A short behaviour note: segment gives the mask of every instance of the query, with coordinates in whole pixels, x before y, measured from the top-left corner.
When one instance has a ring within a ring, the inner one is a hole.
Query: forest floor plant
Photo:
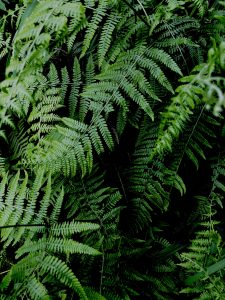
[[[225,185],[225,125],[223,116],[225,103],[225,1],[181,0],[0,0],[0,174],[0,300],[30,299],[35,300],[59,299],[108,300],[126,300],[147,299],[160,300],[191,299],[225,299],[225,216],[224,207]]]

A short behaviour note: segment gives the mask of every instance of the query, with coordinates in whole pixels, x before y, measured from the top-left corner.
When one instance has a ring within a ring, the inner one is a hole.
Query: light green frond
[[[77,292],[82,300],[88,300],[86,294],[79,281],[73,273],[65,263],[56,257],[54,256],[49,255],[44,258],[42,265],[41,263],[41,268],[44,272],[48,274],[49,273],[53,276],[54,276],[61,282],[66,285],[70,287]]]
[[[195,8],[197,8],[198,12],[201,17],[203,17],[203,16],[206,11],[208,7],[208,2],[201,0],[193,0],[193,2],[192,6]]]
[[[69,114],[70,118],[74,118],[75,117],[75,113],[78,101],[79,91],[81,80],[81,73],[79,61],[76,57],[74,60],[73,71],[73,76],[72,81],[73,83],[71,87],[71,90],[69,98]]]
[[[164,50],[155,48],[151,48],[146,51],[146,55],[150,58],[157,60],[166,66],[173,71],[179,74],[180,75],[182,75],[182,73],[178,65],[177,64],[168,53],[167,54]]]
[[[54,253],[59,253],[72,254],[76,253],[81,254],[95,255],[99,255],[101,253],[100,252],[86,245],[73,240],[64,238],[64,239],[52,237],[48,237],[50,238],[44,238],[34,242],[30,241],[25,242],[23,246],[18,249],[16,256],[17,259],[27,253],[30,253],[42,251],[48,251]]]
[[[50,296],[49,296],[46,288],[37,278],[33,276],[33,277],[29,279],[29,281],[27,285],[27,290],[31,298],[31,299],[38,300],[50,300]]]
[[[152,60],[147,58],[143,58],[137,63],[142,67],[148,69],[150,73],[155,79],[159,81],[160,84],[166,88],[171,92],[173,93],[173,89],[170,83],[166,77],[164,73],[160,67]]]
[[[65,103],[65,99],[68,88],[68,83],[70,83],[70,79],[68,71],[66,67],[64,67],[63,69],[62,67],[61,74],[62,78],[61,89],[61,96],[63,103]]]
[[[108,2],[107,0],[100,0],[98,4],[98,6],[94,11],[94,13],[87,28],[83,43],[82,51],[81,56],[82,57],[85,55],[90,46],[92,40],[95,34],[99,24],[102,20],[106,13]]]
[[[102,29],[101,36],[99,41],[98,52],[98,63],[99,67],[101,67],[106,55],[107,51],[109,50],[112,39],[112,35],[116,25],[119,21],[120,20],[120,16],[118,16],[118,12],[112,12],[108,17]]]
[[[11,225],[13,225],[12,226],[17,224],[21,218],[23,214],[23,209],[25,205],[25,201],[27,193],[28,174],[26,173],[25,172],[25,177],[20,187],[17,186],[18,192],[18,194],[15,200],[15,204],[11,206],[14,208],[10,217],[9,216],[6,224]],[[4,229],[1,231],[2,241],[11,240],[11,236],[13,235],[14,228],[12,227],[13,228]]]
[[[51,214],[50,218],[50,222],[53,224],[57,222],[58,221],[61,210],[62,205],[64,196],[64,189],[62,188],[59,195],[58,195],[56,200],[55,200],[53,204],[54,206],[54,207]]]
[[[47,183],[45,189],[45,193],[41,202],[39,212],[38,210],[38,215],[33,222],[34,223],[38,224],[42,224],[42,223],[46,222],[46,219],[48,208],[50,204],[51,195],[52,191],[51,187],[52,185],[51,178],[51,174],[49,174],[47,181]]]
[[[59,235],[66,236],[71,236],[72,234],[81,232],[89,230],[94,230],[99,229],[99,225],[97,224],[85,222],[86,223],[78,222],[64,222],[64,223],[52,225],[50,229],[50,234],[54,235],[55,236],[61,236]]]
[[[101,300],[105,300],[108,298],[106,298],[97,292],[93,289],[89,287],[84,287],[85,293],[86,291],[87,297],[90,299]]]

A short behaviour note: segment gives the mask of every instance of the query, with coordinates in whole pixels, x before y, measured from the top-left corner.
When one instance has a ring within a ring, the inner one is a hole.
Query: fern
[[[107,19],[107,20],[102,29],[102,31],[99,43],[98,56],[98,63],[99,67],[101,67],[105,58],[105,56],[110,46],[112,38],[112,34],[114,30],[116,25],[119,21],[120,18],[117,13],[112,12],[112,13]]]
[[[50,299],[49,294],[48,296],[46,288],[38,281],[38,279],[33,276],[30,280],[29,284],[27,286],[28,293],[32,299]]]
[[[143,56],[147,49],[146,50],[144,47],[135,49],[126,55],[122,55],[118,59],[118,63],[113,64],[106,67],[104,71],[95,78],[102,81],[99,83],[94,83],[87,87],[82,95],[86,97],[91,98],[96,101],[95,98],[102,99],[108,106],[108,94],[110,94],[113,88],[115,91],[121,90],[120,94],[121,93],[125,92],[129,98],[130,98],[135,102],[152,118],[153,118],[152,110],[147,100],[146,101],[146,96],[150,96],[154,99],[158,99],[157,95],[155,95],[151,86],[151,85],[139,70],[135,66],[136,64],[143,68],[148,69],[152,75],[154,77],[167,88],[171,91],[171,87],[168,81],[164,76],[163,71],[159,68],[157,64],[151,60],[147,58],[142,57],[139,59],[139,55]],[[120,101],[117,92],[114,92],[110,98],[111,101],[118,103],[118,99],[124,107],[125,105],[124,100],[120,95]],[[175,62],[169,60],[172,65],[176,66]],[[135,71],[138,77],[135,78]],[[140,85],[137,90],[137,84]],[[126,61],[129,63],[124,65]],[[104,109],[108,108],[104,105]],[[111,81],[114,85],[114,86],[110,83]],[[101,89],[104,94],[100,92]],[[177,71],[179,70],[177,66]]]
[[[199,294],[199,299],[208,299],[213,298],[218,299],[222,299],[224,295],[223,265],[223,261],[221,256],[222,252],[221,243],[221,236],[214,227],[219,223],[213,219],[216,212],[216,207],[223,204],[220,201],[221,195],[225,190],[223,184],[220,183],[220,175],[224,176],[224,167],[223,158],[219,157],[218,162],[213,167],[212,188],[208,197],[201,197],[203,208],[205,212],[199,224],[199,229],[196,233],[196,237],[192,241],[188,252],[181,255],[183,262],[179,265],[186,269],[188,276],[185,282],[188,287],[181,290],[181,293],[195,293]]]
[[[69,111],[70,111],[69,115],[72,119],[73,118],[75,117],[75,113],[78,101],[79,90],[81,78],[81,74],[80,67],[78,59],[75,58],[74,62],[73,71],[73,83],[70,95],[69,102]],[[66,79],[65,82],[67,82]]]
[[[89,223],[81,223],[75,222],[53,225],[48,229],[47,221],[48,223],[47,214],[51,205],[55,205],[50,217],[50,223],[58,221],[63,194],[59,195],[60,203],[57,199],[54,204],[51,193],[51,178],[49,175],[45,189],[43,199],[38,210],[38,201],[41,189],[44,179],[44,169],[38,171],[32,187],[28,187],[29,183],[27,173],[24,180],[19,185],[19,172],[10,180],[6,191],[7,175],[2,179],[1,186],[1,236],[5,248],[9,246],[12,242],[16,243],[20,242],[20,245],[16,252],[15,263],[12,267],[12,271],[11,276],[7,274],[1,285],[2,290],[7,289],[8,285],[5,285],[6,280],[15,281],[15,288],[17,286],[16,282],[20,282],[21,286],[25,285],[28,292],[33,299],[37,299],[39,291],[41,296],[47,294],[47,289],[40,280],[33,276],[38,269],[43,270],[45,274],[48,272],[79,293],[83,299],[87,299],[84,291],[72,271],[68,268],[64,262],[60,260],[55,256],[51,256],[48,254],[62,253],[66,254],[73,253],[79,253],[91,255],[96,255],[100,252],[82,243],[74,241],[71,237],[73,233],[89,230],[98,229],[99,226]],[[24,289],[20,289],[15,292],[19,295],[24,293]],[[31,281],[25,280],[29,273],[32,277]],[[33,291],[35,285],[38,292]],[[66,234],[69,238],[67,239],[63,238]],[[40,234],[43,234],[43,238],[40,238]],[[23,259],[18,259],[25,255]],[[56,237],[61,235],[63,237]]]
[[[86,34],[83,43],[82,51],[81,56],[84,56],[88,49],[94,36],[99,23],[100,23],[102,19],[105,15],[108,3],[108,1],[106,0],[100,0],[99,3],[98,7],[95,10],[92,18],[90,22],[86,31]]]
[[[76,174],[77,166],[81,168],[82,173],[84,176],[89,169],[90,171],[92,167],[93,153],[92,155],[93,147],[97,153],[101,153],[103,149],[103,143],[101,138],[102,136],[108,147],[113,148],[113,141],[110,133],[103,119],[99,118],[96,122],[96,126],[91,126],[89,127],[85,124],[65,117],[62,121],[67,127],[58,126],[56,131],[52,132],[45,142],[44,147],[45,147],[42,153],[48,153],[46,154],[42,155],[41,164],[47,164],[53,172],[60,170],[67,176],[71,174]],[[78,162],[77,163],[73,161],[74,159]]]
[[[206,103],[208,109],[213,102],[214,107],[214,114],[218,115],[222,108],[223,102],[223,93],[220,88],[220,87],[214,84],[214,80],[218,82],[223,79],[218,78],[214,79],[214,75],[211,75],[215,68],[216,53],[219,54],[212,48],[209,52],[209,59],[208,63],[196,67],[193,72],[198,73],[182,78],[182,82],[186,82],[186,84],[179,87],[177,89],[178,94],[173,99],[172,103],[168,106],[167,111],[164,115],[160,130],[159,137],[155,150],[155,153],[161,153],[165,150],[171,150],[173,139],[179,137],[179,135],[192,115],[194,108],[200,104]],[[222,44],[216,49],[223,55]],[[218,66],[219,68],[223,68],[223,64]]]
[[[74,3],[68,7],[68,3],[64,3],[64,1],[59,2],[50,0],[46,2],[41,2],[33,6],[31,3],[30,10],[28,7],[27,18],[22,18],[20,24],[19,29],[14,39],[12,50],[12,56],[6,72],[7,78],[1,83],[2,95],[5,99],[5,103],[1,110],[2,117],[0,126],[6,124],[13,126],[11,121],[7,112],[9,108],[17,114],[26,114],[28,110],[32,97],[29,88],[32,84],[27,85],[24,78],[29,78],[30,75],[34,80],[34,75],[39,75],[44,65],[50,58],[49,45],[51,37],[56,34],[56,44],[64,35],[65,28],[69,26],[68,33],[72,31],[73,27],[67,24],[67,17],[70,17],[76,25],[84,14],[84,10],[81,4],[77,3]],[[74,13],[71,12],[73,8]],[[28,41],[25,43],[22,41]]]
[[[203,17],[204,13],[205,13],[207,8],[208,8],[208,2],[207,2],[200,0],[194,0],[192,5],[197,9],[200,16]]]
[[[135,150],[132,156],[132,163],[129,169],[125,171],[124,177],[127,178],[127,189],[130,199],[129,209],[132,220],[135,215],[135,220],[129,225],[131,230],[138,231],[148,227],[156,208],[162,211],[168,210],[170,189],[174,186],[182,195],[187,191],[184,183],[180,176],[173,171],[172,166],[168,167],[163,162],[158,159],[150,163],[149,161],[149,157],[155,146],[158,132],[156,124],[152,124],[148,122],[147,118],[145,118],[142,123],[137,141],[136,143]]]
[[[0,57],[2,65],[0,76],[0,217],[1,240],[0,259],[0,299],[160,299],[164,300],[181,298],[224,299],[224,221],[223,202],[225,187],[223,182],[225,172],[223,147],[224,141],[224,121],[222,116],[224,105],[224,1],[196,1],[116,0],[111,1],[29,0],[13,1],[1,0],[0,5]],[[212,36],[215,40],[207,55]],[[193,169],[190,160],[197,168]],[[209,169],[212,164],[212,177]]]

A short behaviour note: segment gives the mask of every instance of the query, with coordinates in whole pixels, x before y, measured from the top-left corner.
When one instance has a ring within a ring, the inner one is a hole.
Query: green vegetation
[[[118,300],[152,299],[161,300],[191,299],[210,300],[225,300],[225,213],[224,209],[225,187],[225,122],[223,117],[225,102],[225,1],[185,0],[0,0],[0,185],[0,300],[20,299],[43,300],[51,299]]]

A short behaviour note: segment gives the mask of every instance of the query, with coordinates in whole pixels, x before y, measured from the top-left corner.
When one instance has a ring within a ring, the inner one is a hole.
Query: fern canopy
[[[30,299],[35,300],[66,299],[101,300],[130,300],[137,299],[170,300],[180,299],[225,300],[224,198],[225,194],[225,128],[224,119],[225,97],[225,5],[225,1],[181,0],[22,0],[18,1],[0,0],[0,241],[0,300]]]

